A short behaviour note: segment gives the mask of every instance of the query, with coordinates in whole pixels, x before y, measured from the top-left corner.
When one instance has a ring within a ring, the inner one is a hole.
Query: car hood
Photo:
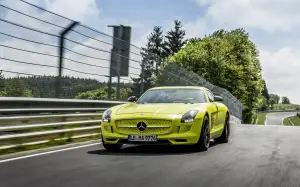
[[[149,113],[168,114],[179,114],[183,112],[185,112],[191,109],[204,107],[206,105],[205,103],[201,104],[188,104],[180,103],[160,104],[139,104],[131,103],[133,104],[124,105],[117,110],[116,113],[117,114],[125,114],[144,113]]]

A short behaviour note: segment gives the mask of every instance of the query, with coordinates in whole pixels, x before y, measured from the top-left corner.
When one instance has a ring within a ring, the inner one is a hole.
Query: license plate
[[[129,135],[128,137],[128,141],[139,141],[152,142],[156,142],[157,140],[157,136],[155,135]]]

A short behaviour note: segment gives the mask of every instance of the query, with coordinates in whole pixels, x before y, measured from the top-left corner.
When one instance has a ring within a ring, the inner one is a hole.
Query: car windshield
[[[137,103],[139,104],[150,103],[201,103],[205,102],[205,98],[203,90],[199,89],[154,89],[156,90],[151,90],[147,91],[144,95],[141,96]]]

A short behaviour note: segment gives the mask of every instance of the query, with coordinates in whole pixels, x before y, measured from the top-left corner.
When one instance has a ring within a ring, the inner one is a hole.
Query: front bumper
[[[122,130],[116,121],[125,119],[125,118],[120,118],[113,120],[109,123],[103,122],[101,130],[102,132],[102,138],[105,144],[129,144],[152,145],[189,145],[194,144],[198,142],[201,131],[202,123],[202,119],[196,118],[193,122],[187,123],[181,123],[179,117],[176,118],[168,116],[158,118],[154,118],[149,116],[144,116],[143,119],[139,118],[142,122],[143,120],[151,118],[151,121],[160,119],[163,120],[171,120],[170,127],[167,131],[165,129],[160,131],[161,130],[154,130],[142,132],[138,130],[135,124],[130,125],[130,130],[125,130],[127,131]],[[132,142],[128,141],[128,135],[157,135],[157,141],[153,142]],[[161,124],[151,124],[148,126],[150,130],[152,126],[159,129]],[[137,120],[134,118],[130,118],[126,117],[127,120]]]

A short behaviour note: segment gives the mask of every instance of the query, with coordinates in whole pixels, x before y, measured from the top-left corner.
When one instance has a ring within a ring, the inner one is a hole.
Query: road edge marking
[[[264,123],[265,127],[267,124],[267,120],[268,112],[265,117]]]
[[[49,154],[65,151],[76,149],[92,146],[102,144],[102,142],[98,142],[100,143],[94,143],[83,145],[72,147],[66,148],[55,150],[49,151],[38,153],[31,154],[23,156],[1,160],[0,159],[0,163],[3,163],[11,161],[23,159],[33,157]]]

